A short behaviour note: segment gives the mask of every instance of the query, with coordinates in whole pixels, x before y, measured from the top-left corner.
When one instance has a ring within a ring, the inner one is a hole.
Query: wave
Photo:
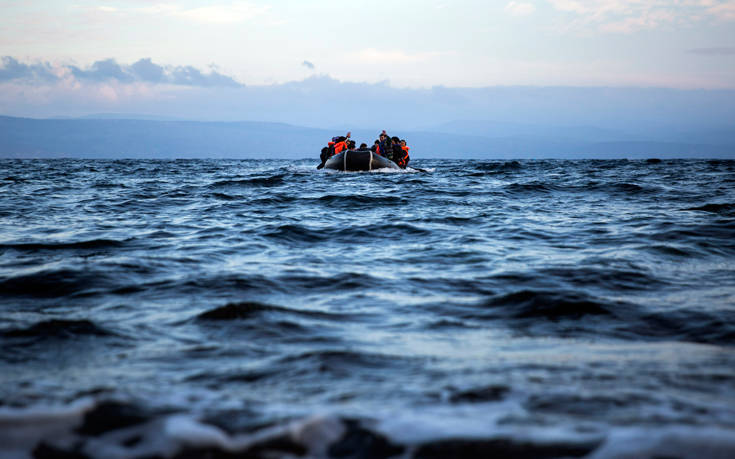
[[[40,298],[51,298],[82,294],[96,289],[109,287],[115,284],[111,278],[101,272],[96,272],[89,270],[60,269],[38,271],[34,273],[7,278],[0,282],[0,296],[20,296]]]
[[[197,315],[194,319],[199,325],[215,331],[216,335],[216,342],[220,341],[222,333],[234,335],[243,334],[247,336],[249,341],[263,340],[267,343],[271,343],[275,340],[282,342],[297,341],[302,344],[309,343],[326,343],[335,342],[338,338],[332,335],[327,322],[331,322],[333,326],[350,317],[348,315],[312,310],[304,310],[253,302],[232,303],[205,311]],[[220,349],[213,349],[203,354],[219,353]]]
[[[508,394],[510,392],[511,388],[505,385],[492,385],[488,386],[480,387],[469,389],[465,389],[461,390],[453,388],[450,389],[449,401],[452,403],[478,403],[497,402],[504,399]]]
[[[245,302],[231,303],[202,312],[196,316],[197,320],[210,321],[228,321],[250,319],[269,312],[321,319],[339,320],[344,318],[345,314],[335,314],[321,311],[300,309],[296,309],[249,301]]]
[[[284,224],[262,234],[269,239],[281,240],[291,242],[317,242],[324,241],[330,238],[333,232],[332,230],[311,229],[301,225],[295,224]]]
[[[474,168],[481,171],[495,172],[499,172],[516,171],[522,169],[522,166],[520,162],[513,160],[515,161],[495,162],[479,162],[474,165]]]
[[[265,177],[257,177],[248,179],[234,180],[235,179],[219,181],[211,184],[208,186],[213,189],[222,188],[227,188],[231,187],[235,188],[242,187],[270,187],[279,186],[285,183],[286,174],[276,174],[276,175]]]
[[[53,319],[35,323],[27,327],[11,329],[0,332],[5,338],[34,338],[39,340],[52,339],[71,339],[75,337],[86,336],[116,336],[116,334],[100,326],[89,320],[84,319],[80,320],[57,319]]]
[[[657,241],[672,242],[689,246],[698,251],[703,251],[718,255],[729,255],[735,251],[735,239],[732,237],[735,232],[735,220],[729,219],[720,219],[709,223],[687,226],[677,226],[671,229],[651,233],[647,236],[652,240]]]
[[[280,359],[278,363],[290,367],[293,363],[317,372],[328,372],[348,376],[354,376],[356,372],[365,371],[376,377],[378,371],[390,368],[405,367],[412,359],[393,355],[380,354],[346,350],[329,350],[309,351],[288,355]]]
[[[503,187],[506,193],[517,195],[527,194],[560,192],[580,194],[584,195],[593,192],[598,192],[607,193],[615,195],[623,195],[642,196],[661,193],[661,188],[650,186],[645,186],[633,183],[619,182],[603,182],[591,181],[583,185],[571,184],[563,182],[555,183],[541,182],[540,181],[527,183],[512,183]]]
[[[28,181],[28,179],[22,177],[12,176],[7,176],[2,179],[3,182],[22,183],[24,183]]]
[[[358,209],[368,207],[405,206],[408,202],[408,199],[402,197],[385,195],[335,195],[329,194],[318,198],[318,203],[331,207],[337,206],[341,208]]]
[[[688,208],[682,210],[695,211],[701,211],[705,212],[714,213],[727,216],[735,216],[735,203],[711,203],[700,206]]]
[[[95,183],[91,186],[94,188],[101,189],[112,189],[125,188],[129,188],[127,184],[115,182],[100,181],[100,182]]]
[[[281,206],[287,204],[291,204],[298,199],[290,195],[282,194],[270,194],[264,197],[252,198],[248,198],[248,203],[255,208],[263,208],[272,210],[271,207],[274,206]]]
[[[614,183],[608,184],[600,185],[596,187],[592,187],[591,190],[601,190],[620,193],[627,194],[640,194],[646,192],[650,193],[657,191],[650,188],[643,187],[643,186],[631,183]]]
[[[339,227],[329,227],[316,229],[297,224],[286,224],[271,228],[263,232],[263,236],[270,239],[291,242],[306,242],[311,243],[329,241],[337,242],[360,243],[371,240],[390,238],[412,237],[430,235],[432,231],[410,224],[404,223],[400,224],[390,224],[380,225],[376,224],[357,226]]]
[[[98,403],[90,410],[85,413],[81,425],[75,429],[75,433],[85,436],[98,437],[111,431],[119,430],[142,424],[151,420],[155,414],[152,410],[144,409],[137,405],[111,400],[105,400]]]
[[[235,274],[228,274],[226,275],[220,275],[200,276],[183,281],[175,280],[168,281],[156,287],[160,289],[172,290],[178,293],[191,294],[205,292],[214,292],[221,291],[229,294],[246,292],[250,294],[259,293],[271,293],[279,290],[279,286],[277,282],[268,277],[260,275],[251,275],[247,276]]]
[[[541,291],[523,290],[493,297],[483,304],[490,309],[489,314],[511,319],[546,319],[550,320],[571,319],[579,319],[585,316],[600,316],[615,317],[615,311],[621,304],[612,304],[597,300],[582,294],[571,292]]]
[[[634,321],[629,322],[626,329],[638,336],[653,338],[730,346],[735,345],[735,311],[731,310],[700,311],[680,309],[668,311],[643,314]]]
[[[253,417],[247,410],[201,416],[144,407],[136,403],[112,400],[78,402],[62,409],[7,409],[0,413],[0,455],[11,454],[43,458],[80,457],[91,459],[114,457],[171,457],[177,459],[197,457],[227,458],[242,457],[264,458],[278,457],[371,458],[408,457],[413,459],[503,457],[588,457],[596,459],[610,459],[618,457],[700,457],[704,451],[707,457],[732,457],[735,453],[735,443],[730,429],[693,426],[658,426],[654,429],[619,425],[603,431],[595,425],[570,431],[551,423],[545,428],[525,428],[513,430],[496,428],[486,421],[484,429],[472,429],[466,436],[452,431],[451,425],[444,431],[437,426],[448,424],[472,425],[471,419],[432,419],[427,415],[413,421],[412,426],[419,426],[420,435],[406,435],[408,419],[371,418],[324,415],[261,425],[246,424],[235,430],[231,424],[223,425],[225,419]]]
[[[522,290],[509,293],[496,295],[470,309],[464,308],[455,309],[454,314],[466,320],[488,320],[499,321],[509,327],[532,334],[551,334],[559,336],[605,336],[616,339],[653,340],[671,340],[727,346],[735,345],[735,311],[723,310],[702,311],[693,309],[651,310],[636,304],[602,299],[576,292]]]
[[[123,247],[127,241],[105,239],[95,239],[91,240],[70,242],[42,242],[0,244],[0,250],[34,251],[55,250],[97,249],[116,248]]]
[[[217,192],[210,194],[211,198],[227,201],[242,200],[246,198],[243,196],[236,196],[225,193]]]
[[[413,455],[414,459],[472,458],[511,457],[536,458],[546,458],[579,457],[585,456],[595,450],[599,443],[568,443],[560,441],[526,442],[509,439],[452,439],[428,442],[419,446]]]
[[[530,183],[513,183],[505,186],[504,189],[507,193],[512,194],[544,193],[544,194],[559,190],[559,187],[551,184],[539,182],[534,182]]]
[[[578,287],[589,287],[604,286],[606,290],[644,290],[659,289],[667,285],[667,282],[648,273],[643,269],[631,264],[630,269],[624,269],[606,268],[601,266],[572,268],[553,268],[543,269],[539,271],[543,276],[568,283]]]

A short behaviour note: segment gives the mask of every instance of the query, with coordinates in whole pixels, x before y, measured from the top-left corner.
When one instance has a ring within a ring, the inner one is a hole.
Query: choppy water
[[[315,170],[316,161],[2,161],[0,170],[0,456],[49,457],[64,452],[89,457],[156,457],[245,454],[249,457],[488,457],[492,455],[535,457],[734,457],[735,447],[735,161],[416,161],[427,173],[335,173]]]

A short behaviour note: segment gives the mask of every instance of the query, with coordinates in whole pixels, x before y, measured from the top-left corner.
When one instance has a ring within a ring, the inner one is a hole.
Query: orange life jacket
[[[408,151],[409,153],[410,148],[406,146],[401,146],[403,153],[402,157],[396,159],[396,161],[395,161],[399,167],[404,168],[406,167],[410,157]]]
[[[343,150],[347,149],[347,145],[345,141],[340,141],[342,142],[339,142],[334,145],[334,149],[335,155],[339,153]]]

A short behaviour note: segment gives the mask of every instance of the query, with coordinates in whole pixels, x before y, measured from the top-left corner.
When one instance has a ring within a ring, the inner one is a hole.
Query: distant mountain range
[[[331,136],[345,133],[333,130],[302,127],[281,123],[259,122],[205,122],[163,119],[124,119],[124,115],[100,115],[96,117],[76,118],[35,119],[0,116],[0,157],[11,158],[274,158],[290,159],[318,158],[320,150]],[[413,158],[521,159],[530,158],[735,158],[735,128],[695,129],[668,126],[650,127],[623,131],[592,126],[551,126],[470,120],[452,122],[411,131],[390,133],[408,140]],[[371,144],[378,134],[377,130],[352,129],[355,141]]]

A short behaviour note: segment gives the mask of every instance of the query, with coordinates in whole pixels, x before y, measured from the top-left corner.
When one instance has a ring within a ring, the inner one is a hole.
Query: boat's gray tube
[[[398,165],[392,161],[385,158],[370,151],[361,151],[344,151],[331,157],[325,162],[324,167],[328,169],[343,171],[367,171],[386,168],[393,169],[400,169]]]

